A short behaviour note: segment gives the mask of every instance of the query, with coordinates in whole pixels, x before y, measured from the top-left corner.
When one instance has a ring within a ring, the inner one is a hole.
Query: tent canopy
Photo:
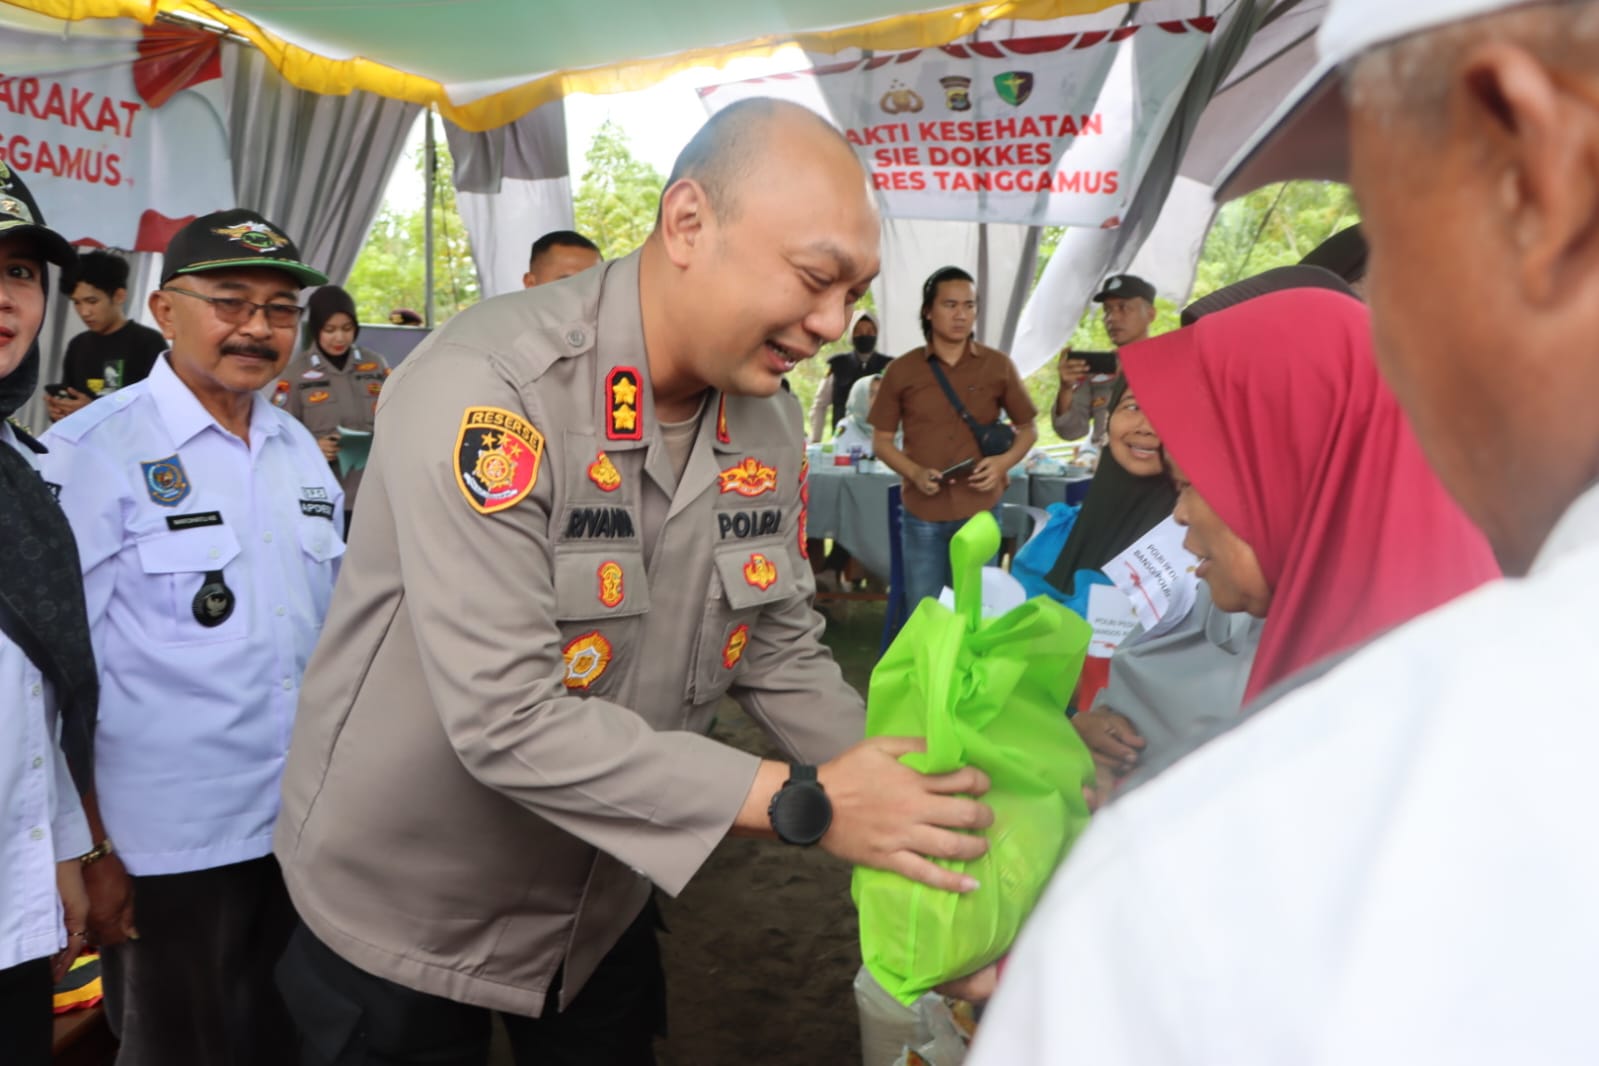
[[[693,5],[641,0],[473,0],[228,0],[7,0],[14,5],[62,19],[129,17],[148,23],[163,15],[210,21],[249,40],[261,49],[293,86],[335,96],[358,90],[434,107],[464,129],[476,131],[498,127],[570,92],[603,93],[641,89],[687,66],[721,64],[736,56],[762,54],[792,42],[811,52],[833,53],[848,48],[891,50],[935,46],[953,41],[996,19],[1052,19],[1119,6],[1124,0],[987,0],[927,8],[931,0],[701,0]]]

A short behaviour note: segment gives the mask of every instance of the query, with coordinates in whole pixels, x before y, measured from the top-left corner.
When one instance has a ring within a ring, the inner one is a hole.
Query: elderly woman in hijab
[[[41,367],[36,340],[46,309],[45,262],[69,268],[76,256],[66,240],[48,228],[21,179],[0,163],[0,819],[0,899],[5,901],[4,921],[0,923],[0,1032],[11,1050],[7,1062],[38,1066],[51,1062],[52,987],[85,943],[88,905],[79,857],[91,851],[92,842],[78,794],[92,789],[92,740],[99,690],[77,553],[72,533],[50,487],[37,474],[34,457],[45,449],[6,420],[34,393]]]
[[[847,454],[857,447],[863,456],[872,456],[874,452],[872,439],[874,431],[869,421],[870,409],[881,385],[881,374],[874,374],[859,380],[852,386],[845,408],[845,417],[837,425],[834,438],[834,454]]]
[[[1466,518],[1432,473],[1395,398],[1377,372],[1366,308],[1350,296],[1323,290],[1297,289],[1267,294],[1208,316],[1190,327],[1126,350],[1125,370],[1164,440],[1179,494],[1175,515],[1216,608],[1265,620],[1241,701],[1249,714],[1305,679],[1305,672],[1500,575],[1486,539]],[[1211,732],[1235,725],[1241,714]]]

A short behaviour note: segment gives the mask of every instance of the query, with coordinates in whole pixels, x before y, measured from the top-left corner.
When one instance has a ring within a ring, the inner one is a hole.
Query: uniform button
[[[586,343],[587,339],[586,333],[580,329],[575,328],[570,330],[566,336],[567,343],[573,347],[581,347]]]
[[[214,561],[220,557],[220,550],[217,548],[211,548],[207,556]]]
[[[272,532],[265,532],[263,535],[263,541],[266,543],[271,543],[273,539]]]
[[[313,544],[313,549],[319,552],[327,550],[327,541],[325,537],[318,537]]]
[[[43,767],[43,761],[42,757],[36,756],[32,761],[32,768],[39,769]]]
[[[287,676],[283,678],[281,683],[284,690],[291,690],[293,687],[293,682],[292,678]]]
[[[37,841],[42,840],[45,834],[42,828],[35,827],[29,832],[30,839]]]
[[[286,612],[286,608],[280,605],[276,607],[275,612],[277,616],[281,617],[285,616]]]
[[[30,691],[32,696],[36,698],[40,697],[42,693],[41,686],[38,684],[34,684]]]

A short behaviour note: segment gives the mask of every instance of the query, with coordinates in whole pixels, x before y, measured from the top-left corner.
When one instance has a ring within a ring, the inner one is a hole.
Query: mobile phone
[[[1098,375],[1110,375],[1118,372],[1119,363],[1118,354],[1113,351],[1074,351],[1070,353],[1069,358],[1081,360],[1088,364],[1090,373]]]
[[[968,473],[975,465],[976,459],[968,458],[945,469],[940,472],[940,479],[946,481],[953,480],[964,474]]]
[[[45,392],[50,396],[57,399],[70,399],[70,387],[63,383],[51,383],[44,386]]]

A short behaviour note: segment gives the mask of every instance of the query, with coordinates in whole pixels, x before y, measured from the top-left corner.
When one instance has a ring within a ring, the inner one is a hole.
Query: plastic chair
[[[908,618],[909,606],[906,599],[901,534],[903,505],[902,500],[902,485],[891,485],[887,495],[887,511],[890,546],[890,561],[889,592],[880,646],[880,655],[887,649]]]

